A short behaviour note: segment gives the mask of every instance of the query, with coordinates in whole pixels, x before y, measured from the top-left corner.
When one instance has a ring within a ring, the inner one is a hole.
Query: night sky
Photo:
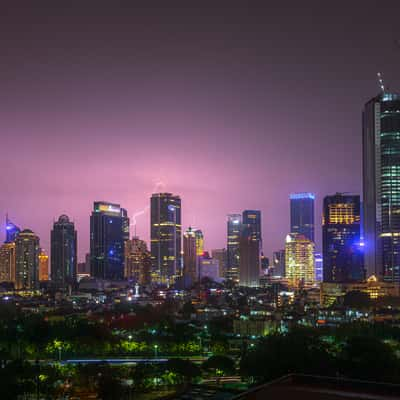
[[[1,151],[0,164],[0,215],[8,212],[13,222],[38,232],[43,247],[48,251],[52,221],[64,212],[76,222],[80,259],[87,252],[89,245],[89,217],[94,199],[118,202],[128,210],[130,216],[148,205],[152,190],[169,191],[182,196],[183,228],[192,225],[204,230],[207,249],[226,246],[226,214],[254,208],[262,211],[264,248],[268,255],[282,247],[289,228],[289,192],[311,191],[317,194],[317,248],[320,244],[321,198],[337,191],[361,193],[361,111],[364,103],[379,92],[375,73],[382,72],[387,87],[400,90],[399,1],[349,1],[209,2],[159,2],[162,6],[147,8],[133,6],[139,2],[110,2],[104,7],[98,2],[27,2],[28,7],[2,7],[0,14],[0,116]],[[137,217],[137,234],[149,240],[149,214]]]

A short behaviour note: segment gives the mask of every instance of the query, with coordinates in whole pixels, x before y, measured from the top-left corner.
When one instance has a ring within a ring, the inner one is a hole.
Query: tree
[[[199,367],[189,360],[179,359],[169,359],[166,365],[166,369],[177,374],[181,376],[185,382],[190,382],[201,374]]]

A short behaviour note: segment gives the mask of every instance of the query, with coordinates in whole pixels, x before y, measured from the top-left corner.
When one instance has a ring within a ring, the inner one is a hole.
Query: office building
[[[251,230],[253,239],[262,242],[261,216],[261,211],[257,210],[244,210],[242,214],[242,224],[245,225],[249,226]]]
[[[151,284],[151,278],[152,268],[151,255],[147,248],[147,245],[145,241],[139,239],[139,237],[134,237],[125,243],[125,276],[127,279],[139,284],[140,285],[147,285]]]
[[[383,87],[383,92],[366,103],[363,112],[363,221],[364,227],[363,231],[365,246],[365,265],[368,276],[373,274],[390,281],[400,282],[400,95],[386,92]]]
[[[308,239],[314,242],[315,241],[314,234],[314,209],[315,195],[312,193],[294,193],[290,195],[290,232],[300,234],[304,236]]]
[[[221,249],[215,249],[211,250],[211,255],[213,259],[218,260],[220,278],[226,278],[227,255],[227,252],[225,248]]]
[[[283,249],[273,252],[273,263],[272,268],[273,266],[273,271],[272,275],[274,276],[281,277],[285,277],[286,272],[285,265],[285,251],[286,250]]]
[[[49,279],[49,257],[43,249],[40,249],[39,256],[39,281],[48,281]]]
[[[325,196],[323,204],[323,248],[324,282],[351,282],[364,280],[365,277],[361,244],[360,229],[360,196],[356,195],[347,195],[338,193],[332,196]]]
[[[4,243],[0,248],[0,282],[15,282],[15,267],[16,269],[15,243],[13,240],[12,242]]]
[[[202,231],[198,229],[194,229],[190,227],[184,232],[183,239],[183,263],[184,267],[183,274],[187,282],[196,283],[199,279],[199,257],[203,254],[204,250],[204,240]]]
[[[6,219],[6,238],[5,243],[9,243],[14,242],[16,238],[20,232],[21,231],[19,227],[16,225],[10,220],[9,219],[7,214]]]
[[[40,247],[39,238],[35,233],[28,229],[25,229],[19,233],[15,240],[16,268],[15,288],[18,290],[35,290],[38,288],[39,278],[39,257]]]
[[[286,272],[285,276],[290,286],[299,287],[312,284],[315,282],[314,242],[307,238],[303,235],[298,233],[291,233],[286,236],[285,251],[285,266]]]
[[[173,284],[176,278],[182,275],[181,237],[182,236],[181,219],[181,201],[180,197],[169,193],[156,193],[152,195],[150,202],[151,214],[151,254],[155,280],[159,283],[168,285]]]
[[[239,242],[239,252],[240,256],[239,269],[239,284],[242,286],[255,287],[259,286],[259,280],[261,272],[261,247],[260,249],[261,241],[254,233],[253,226],[243,224],[241,230]]]
[[[204,278],[208,278],[214,281],[220,281],[219,262],[218,260],[211,257],[210,256],[208,252],[204,252],[200,257],[199,255],[199,276],[200,280]]]
[[[226,277],[233,280],[237,282],[239,279],[239,275],[240,257],[239,248],[240,236],[242,220],[242,216],[239,214],[229,214],[227,217],[227,272]]]
[[[74,223],[70,221],[68,216],[62,214],[54,224],[51,233],[51,280],[57,287],[64,288],[74,284],[76,282],[77,270],[77,233],[75,229]]]
[[[125,256],[124,247],[125,243],[129,238],[129,219],[127,215],[127,211],[118,204],[99,201],[94,203],[94,208],[90,220],[90,254],[91,276],[99,279],[112,280],[120,280],[124,278],[124,266]]]

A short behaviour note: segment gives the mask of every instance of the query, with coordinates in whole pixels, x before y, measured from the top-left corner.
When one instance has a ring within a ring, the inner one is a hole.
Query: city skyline
[[[43,249],[50,250],[50,228],[54,219],[63,214],[69,215],[77,227],[81,262],[89,248],[89,215],[93,200],[102,200],[123,204],[131,217],[137,213],[137,235],[149,241],[148,199],[159,182],[157,190],[180,194],[183,203],[182,226],[202,226],[207,249],[225,247],[226,215],[245,209],[262,210],[264,249],[267,255],[282,248],[289,224],[288,197],[290,193],[308,191],[316,194],[316,249],[321,250],[321,222],[322,199],[335,191],[361,194],[361,113],[364,104],[379,93],[376,72],[382,72],[386,84],[395,90],[400,84],[397,72],[400,61],[395,13],[390,12],[392,1],[384,9],[371,3],[346,6],[346,16],[338,8],[311,2],[313,13],[295,4],[290,12],[277,5],[266,10],[255,8],[251,14],[243,13],[241,7],[215,7],[212,14],[186,8],[178,12],[172,7],[155,16],[150,9],[108,8],[99,5],[93,15],[89,9],[81,8],[82,16],[77,18],[73,9],[60,11],[55,8],[11,9],[0,25],[6,36],[12,38],[5,52],[7,58],[1,66],[3,147],[8,149],[0,161],[3,173],[0,179],[8,194],[0,198],[0,215],[8,214],[15,223],[31,229],[40,236]],[[286,27],[284,33],[275,21],[283,19]],[[238,23],[242,28],[239,35],[236,30]],[[100,30],[97,18],[103,22]]]

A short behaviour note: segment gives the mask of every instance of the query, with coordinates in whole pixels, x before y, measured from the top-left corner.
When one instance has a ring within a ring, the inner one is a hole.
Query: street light
[[[158,346],[156,343],[154,346],[154,357],[157,358],[158,356]]]

